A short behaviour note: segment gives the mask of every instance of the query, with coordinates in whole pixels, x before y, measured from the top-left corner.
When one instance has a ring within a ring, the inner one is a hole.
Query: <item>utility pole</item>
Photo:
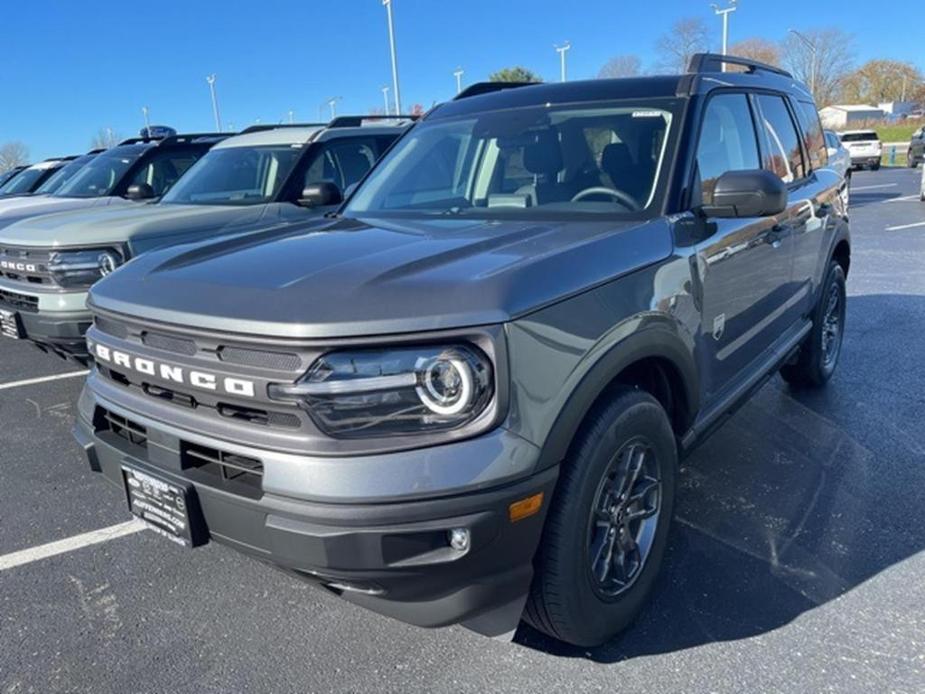
[[[392,76],[394,93],[395,113],[397,115],[401,114],[401,105],[398,75],[397,58],[394,33],[392,6],[392,0],[382,0],[382,4],[386,7],[390,47]]]
[[[817,54],[817,48],[815,43],[801,33],[792,28],[787,31],[793,34],[803,43],[808,47],[811,52],[811,65],[810,88],[811,94],[815,99],[816,93],[816,76]]]
[[[733,12],[737,9],[737,0],[729,0],[729,6],[725,8],[721,8],[715,4],[711,4],[715,14],[721,16],[723,25],[722,42],[722,55],[728,55],[729,18],[729,14]],[[723,71],[727,70],[725,64],[723,64]]]
[[[562,46],[554,45],[554,48],[560,57],[560,81],[563,82],[567,81],[566,58],[566,53],[571,47],[570,42],[566,41]]]
[[[453,73],[456,79],[456,93],[458,94],[462,91],[461,84],[461,80],[463,73],[464,75],[464,70],[459,66]]]
[[[209,74],[206,78],[210,88],[211,98],[216,130],[218,132],[222,132],[221,122],[215,86],[216,76],[215,74]]]
[[[386,85],[381,88],[383,94],[384,102],[385,114],[386,116],[390,115],[390,106],[388,94],[389,90],[389,86]]]

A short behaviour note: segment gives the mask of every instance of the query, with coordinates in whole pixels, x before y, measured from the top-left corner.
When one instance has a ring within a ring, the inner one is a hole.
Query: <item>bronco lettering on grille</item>
[[[166,381],[187,385],[204,390],[221,391],[230,395],[253,398],[256,394],[255,383],[244,379],[218,376],[207,372],[185,369],[185,368],[129,354],[88,340],[88,350],[92,356],[100,361],[145,375],[157,377]]]

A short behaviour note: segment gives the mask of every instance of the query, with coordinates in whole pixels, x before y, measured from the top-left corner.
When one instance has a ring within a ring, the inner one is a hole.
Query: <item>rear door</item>
[[[750,363],[764,356],[784,328],[785,320],[781,315],[789,300],[793,241],[788,235],[784,216],[745,218],[710,218],[706,220],[706,238],[697,245],[697,262],[702,289],[702,327],[700,355],[708,382],[704,384],[710,398],[733,386],[746,374]],[[752,105],[746,93],[723,92],[710,97],[705,107],[696,157],[705,203],[709,200],[717,179],[726,171],[760,169],[762,164]]]

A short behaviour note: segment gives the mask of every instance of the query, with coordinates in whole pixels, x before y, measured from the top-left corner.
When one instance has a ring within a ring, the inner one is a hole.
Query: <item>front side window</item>
[[[152,155],[132,177],[128,186],[144,183],[148,185],[153,189],[155,196],[161,196],[195,163],[203,153],[202,151],[185,149],[178,151],[159,151]]]
[[[704,202],[709,204],[718,178],[723,174],[732,171],[760,169],[759,156],[754,125],[747,98],[744,94],[721,94],[710,99],[706,108],[697,149],[697,162]]]
[[[677,104],[670,99],[644,103],[618,103],[608,106],[592,105],[531,106],[446,118],[432,118],[419,123],[389,152],[348,204],[345,214],[424,215],[442,214],[539,218],[548,215],[599,214],[634,215],[655,208],[656,193]]]
[[[115,186],[148,148],[142,145],[124,145],[112,149],[97,156],[79,171],[55,192],[54,196],[86,198],[111,195]]]
[[[761,131],[765,142],[763,168],[772,171],[787,184],[800,179],[806,175],[799,138],[789,111],[783,98],[779,96],[760,94],[756,98],[761,116]]]
[[[802,129],[805,149],[809,155],[811,167],[813,170],[824,167],[828,162],[825,139],[823,133],[820,119],[813,103],[800,101],[797,105],[797,115]]]
[[[256,147],[229,147],[214,149],[197,161],[166,195],[162,201],[167,204],[203,204],[246,205],[265,203],[273,199],[299,159],[302,151],[301,146],[276,145]]]
[[[305,185],[324,182],[333,182],[343,191],[363,178],[375,163],[377,158],[374,140],[352,138],[325,144],[307,168],[304,180]]]
[[[63,167],[58,170],[36,189],[36,194],[50,194],[55,192],[69,180],[96,155],[86,155],[71,161]]]

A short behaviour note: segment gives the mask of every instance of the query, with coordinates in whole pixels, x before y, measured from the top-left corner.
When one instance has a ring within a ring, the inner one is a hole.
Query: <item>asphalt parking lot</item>
[[[852,192],[853,263],[848,283],[848,324],[841,364],[827,390],[794,393],[776,378],[684,463],[678,509],[666,565],[653,600],[633,627],[613,642],[592,650],[564,647],[523,626],[512,644],[488,640],[458,628],[422,631],[369,613],[215,544],[191,552],[123,524],[129,519],[122,494],[89,471],[70,435],[81,379],[75,367],[8,339],[0,342],[0,692],[315,692],[656,691],[660,692],[823,691],[925,692],[925,394],[925,204],[918,201],[919,170],[886,169],[855,173]],[[44,559],[36,547],[115,525],[123,535]],[[16,556],[23,562],[5,569],[4,558]]]

